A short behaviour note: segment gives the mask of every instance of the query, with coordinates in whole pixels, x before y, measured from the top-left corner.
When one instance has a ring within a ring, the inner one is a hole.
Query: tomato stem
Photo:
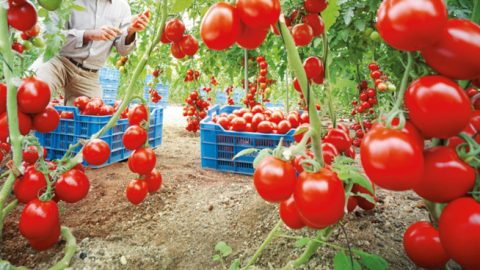
[[[332,121],[333,127],[336,128],[337,126],[336,115],[333,106],[333,102],[332,89],[330,79],[330,70],[328,62],[329,49],[328,40],[326,33],[324,32],[322,36],[323,44],[323,59],[325,72],[324,85],[326,92],[327,103],[330,117]]]
[[[70,261],[71,261],[75,254],[77,249],[77,245],[76,240],[74,236],[69,228],[65,226],[61,226],[61,232],[62,238],[66,241],[65,252],[64,256],[62,259],[49,269],[50,270],[61,270],[66,268],[70,265]]]
[[[266,238],[252,257],[248,262],[246,266],[241,269],[247,270],[254,265],[256,261],[266,247],[277,235],[277,233],[281,227],[281,225],[284,223],[280,220],[275,226],[269,233]]]

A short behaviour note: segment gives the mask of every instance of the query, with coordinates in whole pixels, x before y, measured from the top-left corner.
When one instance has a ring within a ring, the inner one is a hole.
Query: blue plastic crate
[[[227,104],[227,96],[225,92],[220,91],[216,93],[216,104],[223,105]]]
[[[233,160],[233,157],[241,151],[250,148],[264,149],[265,148],[275,148],[279,143],[282,137],[285,145],[289,145],[294,142],[294,136],[295,128],[286,134],[267,134],[244,132],[227,131],[217,124],[212,122],[212,118],[214,114],[227,113],[233,112],[233,110],[241,108],[240,106],[222,106],[217,105],[208,111],[208,115],[205,119],[201,121],[200,127],[201,149],[201,156],[202,168],[207,169],[213,169],[218,171],[244,174],[251,175],[254,173],[253,162],[257,154],[256,153]]]
[[[169,88],[168,85],[166,85],[159,83],[154,87],[158,92],[162,99],[156,104],[150,101],[150,96],[149,91],[151,87],[149,85],[153,80],[153,75],[147,75],[146,78],[144,92],[144,98],[149,102],[149,106],[155,107],[156,106],[160,106],[164,108],[168,105],[169,92]]]
[[[99,131],[110,120],[111,116],[93,116],[81,115],[77,107],[58,106],[54,107],[59,111],[71,111],[75,114],[73,119],[61,119],[58,128],[50,133],[35,133],[41,144],[46,148],[48,153],[47,158],[53,160],[62,158],[69,146],[81,139],[86,140]],[[127,159],[130,155],[132,151],[126,150],[123,145],[122,141],[123,135],[129,124],[127,119],[119,119],[116,125],[107,131],[101,138],[110,145],[111,154],[109,159],[106,163],[99,166],[92,166],[92,168],[97,168],[104,167],[117,162]],[[149,138],[149,143],[152,148],[158,147],[162,143],[163,121],[163,108],[151,108]],[[81,147],[77,147],[73,152],[77,154]]]
[[[120,73],[118,69],[114,68],[102,68],[101,70],[100,68],[99,74],[100,80],[106,80],[119,81],[120,79]]]

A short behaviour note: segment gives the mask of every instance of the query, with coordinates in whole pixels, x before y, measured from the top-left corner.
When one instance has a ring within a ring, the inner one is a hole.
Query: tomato
[[[165,30],[164,32],[163,30],[160,40],[163,44],[168,44],[172,42],[171,40],[170,42],[169,38],[168,40],[165,34]]]
[[[309,123],[310,119],[309,118],[308,112],[306,111],[304,111],[301,115],[300,117],[301,121],[301,123]]]
[[[20,31],[27,31],[36,25],[37,21],[37,13],[34,5],[27,1],[26,1],[19,5],[11,5],[8,9],[7,14],[8,24],[14,28]]]
[[[0,114],[2,114],[6,111],[7,99],[7,86],[4,84],[0,83]]]
[[[465,269],[480,269],[480,262],[478,259],[478,252],[480,249],[480,222],[478,222],[478,218],[480,215],[480,203],[476,202],[474,199],[465,197],[456,200],[448,204],[441,215],[439,221],[439,226],[440,240],[448,255]]]
[[[417,129],[411,122],[407,120],[403,128],[401,131],[410,135],[415,138],[418,144],[419,145],[420,145],[422,149],[424,146],[424,139],[420,133]],[[392,121],[392,127],[397,128],[400,123],[400,122],[399,118],[394,118]],[[372,128],[380,127],[384,127],[384,125],[379,123],[372,124]]]
[[[13,42],[11,47],[12,49],[13,50],[20,54],[24,54],[23,53],[25,49],[23,45],[17,42]]]
[[[128,165],[130,170],[135,173],[137,173],[141,175],[145,175],[150,173],[155,168],[156,162],[156,156],[154,152],[151,148],[139,148],[134,151],[131,155],[128,161]]]
[[[259,123],[257,127],[257,132],[262,133],[273,133],[275,127],[272,122],[268,121],[263,121]]]
[[[24,208],[21,213],[19,223],[19,227],[21,234],[25,237],[29,239],[44,239],[50,237],[54,233],[56,229],[59,225],[59,210],[57,205],[53,200],[47,201],[41,201],[38,199],[32,199]]]
[[[199,48],[199,45],[197,40],[191,35],[186,35],[179,41],[179,45],[181,50],[185,55],[190,56],[194,56],[197,52]]]
[[[262,113],[255,113],[252,119],[252,128],[256,130],[258,126],[261,122],[265,121],[266,119],[265,115]],[[253,113],[253,110],[252,111]]]
[[[158,191],[160,189],[162,182],[162,177],[161,173],[157,169],[153,169],[150,173],[146,175],[144,180],[145,180],[148,186],[148,189],[150,193],[154,193]]]
[[[25,204],[40,196],[42,191],[46,188],[47,184],[45,177],[42,173],[33,168],[26,171],[22,178],[17,179],[14,185],[14,189],[13,189],[15,196],[18,200],[20,202]]]
[[[178,59],[182,59],[186,56],[184,52],[181,49],[180,45],[177,43],[172,43],[170,48],[171,52],[171,53],[174,57]]]
[[[317,84],[322,84],[324,80],[324,66],[322,60],[317,57],[309,57],[304,61],[303,65],[308,79],[311,80]]]
[[[301,23],[294,26],[292,30],[292,35],[295,42],[296,46],[305,46],[309,44],[313,40],[314,34],[313,30],[309,25],[305,23]]]
[[[82,151],[83,157],[86,162],[92,165],[101,165],[108,161],[108,160],[110,156],[110,148],[108,144],[104,141],[100,139],[94,139],[87,142]]]
[[[281,134],[285,134],[289,132],[292,128],[292,127],[289,121],[287,120],[283,120],[279,122],[278,127],[278,133]]]
[[[349,197],[347,204],[347,210],[350,214],[351,213],[355,210],[358,205],[357,199],[354,197]]]
[[[169,40],[173,42],[179,42],[183,37],[185,30],[185,26],[181,20],[177,19],[173,19],[169,21],[168,21],[165,27],[165,37]]]
[[[58,241],[59,238],[61,234],[61,230],[60,226],[55,226],[53,233],[49,236],[45,238],[39,239],[28,239],[29,242],[32,248],[38,251],[44,251],[49,249],[55,245]]]
[[[39,157],[39,155],[38,150],[36,146],[31,145],[29,146],[28,146],[26,150],[23,151],[22,156],[23,161],[24,161],[29,164],[35,164]],[[43,156],[45,159],[46,155],[46,150],[47,149],[43,148]]]
[[[55,193],[58,198],[59,199],[68,203],[75,203],[85,198],[89,191],[90,185],[88,177],[80,170],[72,169],[62,174],[55,184]]]
[[[29,77],[24,79],[18,89],[17,96],[18,107],[21,112],[29,114],[35,114],[40,113],[46,108],[50,101],[50,90],[48,84],[44,82],[33,77]]]
[[[290,198],[286,200],[281,202],[279,208],[279,213],[283,223],[291,229],[300,229],[304,227],[305,227],[305,225],[302,220],[297,210],[294,198],[291,196]]]
[[[255,115],[257,113],[264,113],[265,111],[262,105],[255,105],[251,110],[251,112]]]
[[[375,203],[372,203],[364,198],[360,196],[354,196],[357,202],[359,207],[366,211],[371,210],[375,208]],[[377,199],[374,193],[372,193],[365,188],[357,184],[354,184],[352,190],[353,194],[366,194],[371,196],[376,201]],[[373,188],[373,191],[375,191],[375,185],[372,181],[371,183]]]
[[[265,200],[269,202],[280,202],[288,199],[293,192],[296,180],[296,174],[295,169],[291,163],[278,159],[272,156],[267,156],[258,165],[254,173],[254,184],[258,194]]]
[[[83,112],[83,114],[88,115],[99,115],[101,107],[103,106],[103,102],[101,103],[100,101],[92,99],[92,100],[87,103]]]
[[[134,150],[139,148],[143,146],[145,143],[147,139],[147,134],[146,130],[141,127],[137,125],[133,125],[128,128],[125,132],[122,139],[123,144],[127,150]]]
[[[453,81],[441,76],[424,76],[413,82],[408,88],[405,94],[405,105],[409,112],[409,115],[412,122],[424,136],[447,139],[460,133],[466,126],[472,113],[472,108],[468,97],[461,87]]]
[[[356,154],[353,141],[352,140],[352,145],[348,150],[344,152],[344,155],[350,158],[355,159],[356,155]]]
[[[306,11],[310,13],[315,13],[317,14],[322,12],[327,8],[328,4],[328,0],[304,0],[304,6]]]
[[[446,252],[440,240],[439,232],[435,229],[431,223],[423,221],[410,225],[403,236],[403,242],[404,248],[408,256],[417,266],[428,269],[441,269],[449,261],[449,257]]]
[[[227,3],[222,2],[212,5],[207,11],[202,20],[200,30],[200,34],[203,41],[208,48],[214,50],[222,50],[227,49],[233,45],[236,42],[241,30],[241,21],[238,12],[235,7]]]
[[[299,125],[300,120],[298,115],[294,114],[289,114],[287,117],[287,119],[290,123],[292,127],[293,128],[297,128]]]
[[[90,101],[90,98],[89,98],[85,96],[80,96],[82,97],[77,97],[74,101],[74,106],[78,108],[81,111],[85,110],[87,105]]]
[[[23,135],[27,135],[30,131],[32,127],[32,122],[30,117],[20,111],[18,111],[18,116],[20,133]],[[8,119],[7,114],[5,111],[4,113],[0,115],[0,141],[4,141],[3,142],[7,141],[7,139],[9,135],[8,124]]]
[[[247,123],[252,123],[253,118],[253,114],[250,112],[246,112],[243,116],[243,117]]]
[[[415,192],[422,197],[432,202],[445,203],[466,195],[475,186],[475,170],[459,158],[455,150],[445,146],[440,147],[436,147],[426,150],[424,154],[425,165],[424,166],[425,170],[422,178],[417,184],[414,189]]]
[[[48,133],[54,131],[58,126],[60,122],[60,116],[58,112],[52,107],[48,105],[43,112],[38,114],[34,115],[33,120],[33,129],[34,129],[41,133]]]
[[[422,51],[422,54],[428,65],[441,74],[456,80],[469,80],[478,78],[479,74],[480,66],[478,59],[480,56],[480,26],[466,19],[450,19],[447,24],[446,29],[442,33],[442,38],[437,44]]]
[[[245,49],[255,49],[259,47],[263,42],[265,39],[268,32],[268,28],[255,28],[251,27],[241,24],[242,25],[240,34],[238,35],[237,42],[239,46]]]
[[[229,129],[231,124],[230,123],[230,122],[227,117],[219,117],[217,120],[217,124],[218,124],[223,128],[226,130],[228,130]]]
[[[316,14],[309,14],[304,17],[303,22],[307,24],[312,28],[314,37],[315,36],[321,36],[325,31],[325,27],[324,22],[322,18]]]
[[[252,28],[262,28],[268,31],[268,27],[277,23],[279,19],[281,9],[280,0],[236,0],[236,8],[239,16],[242,22],[248,26]]]
[[[135,179],[130,181],[126,189],[126,194],[127,198],[132,204],[137,205],[143,202],[148,194],[149,189],[148,188],[147,182],[143,180],[137,180]]]
[[[297,143],[300,143],[304,136],[308,131],[310,127],[308,123],[304,123],[300,125],[297,129],[306,129],[306,131],[302,133],[294,135],[294,138]],[[310,139],[307,141],[310,142]]]
[[[69,111],[62,111],[60,114],[60,118],[63,119],[74,119],[74,113]]]
[[[28,30],[23,33],[28,37],[28,39],[36,37],[40,34],[40,28],[38,24],[35,25],[35,26]]]
[[[307,221],[307,226],[317,229],[322,229],[335,224],[343,217],[345,204],[346,203],[345,192],[342,181],[339,180],[335,173],[325,168],[320,171],[315,173],[305,172],[301,173],[295,187],[294,196],[298,212],[304,221]]]
[[[443,0],[384,0],[377,11],[377,28],[384,41],[396,49],[407,51],[414,51],[423,49],[434,45],[440,41],[448,19],[447,9]]]
[[[272,111],[269,121],[270,121],[277,124],[281,121],[284,120],[284,116],[282,112],[280,111],[274,111],[273,113]]]
[[[340,128],[335,128],[337,129],[330,129],[326,135],[325,134],[324,142],[330,143],[334,145],[337,149],[340,152],[344,152],[348,151],[352,144],[352,140],[347,132]]]
[[[336,157],[339,156],[339,153],[337,149],[334,145],[330,143],[325,142],[323,143],[322,144],[322,153],[324,161],[326,165],[331,165]]]
[[[114,108],[110,105],[108,105],[104,104],[104,105],[100,107],[98,114],[98,115],[103,116],[113,115],[114,111]]]
[[[134,105],[129,109],[128,116],[128,120],[130,125],[139,125],[144,121],[148,121],[148,115],[147,108],[142,104],[136,104],[138,105]]]
[[[369,131],[364,138],[360,148],[360,152],[361,162],[366,174],[375,184],[384,188],[395,191],[403,191],[411,189],[421,180],[424,170],[424,160],[422,151],[423,149],[412,135],[405,133],[400,130],[378,127]]]
[[[234,131],[245,131],[247,122],[246,121],[244,118],[240,117],[235,117],[231,122],[231,126]]]

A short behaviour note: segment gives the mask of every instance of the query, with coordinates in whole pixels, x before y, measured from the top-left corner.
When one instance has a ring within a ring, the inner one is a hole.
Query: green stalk
[[[325,77],[324,81],[326,93],[327,102],[328,106],[329,114],[332,121],[333,127],[336,128],[336,115],[333,106],[333,102],[332,89],[330,81],[330,69],[328,63],[328,51],[329,53],[328,41],[326,33],[325,32],[322,36],[323,42],[323,47],[324,51],[323,54],[323,58],[325,73]]]
[[[267,237],[263,242],[259,248],[252,257],[244,268],[241,269],[247,270],[254,265],[256,261],[266,247],[275,237],[282,224],[283,224],[281,219],[269,233]]]
[[[75,238],[68,227],[62,226],[61,231],[62,236],[66,242],[65,250],[65,254],[63,258],[48,270],[62,270],[66,268],[70,265],[71,260],[74,256],[76,252],[77,248],[76,240]]]
[[[401,124],[405,118],[403,112],[401,108],[403,104],[404,98],[405,93],[408,86],[410,76],[410,72],[413,66],[413,54],[410,52],[408,52],[408,60],[407,65],[405,69],[398,94],[397,93],[397,98],[393,108],[392,109],[387,116],[386,125],[387,128],[391,128],[392,126],[391,122],[395,117],[400,116],[400,123],[397,128],[402,129],[405,123]]]

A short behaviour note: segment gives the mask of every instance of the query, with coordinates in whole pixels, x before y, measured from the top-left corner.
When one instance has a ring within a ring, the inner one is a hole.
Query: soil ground
[[[125,199],[124,190],[128,182],[133,176],[128,169],[126,163],[120,163],[101,169],[87,171],[92,186],[88,197],[80,203],[63,206],[62,224],[71,227],[79,245],[78,250],[72,262],[71,269],[225,269],[221,263],[212,261],[215,243],[225,240],[233,249],[233,254],[226,259],[226,266],[235,258],[247,261],[279,219],[276,206],[264,202],[255,192],[251,177],[203,170],[200,165],[200,138],[184,131],[184,122],[180,107],[170,107],[165,111],[163,145],[156,150],[158,161],[157,167],[162,172],[164,183],[160,192],[149,196],[143,204],[134,207]],[[410,223],[427,218],[419,197],[412,193],[394,193],[380,190],[378,207],[373,211],[365,212],[358,210],[345,219],[347,233],[353,246],[384,257],[390,263],[390,269],[416,269],[403,252],[402,235]],[[0,257],[13,263],[35,269],[45,269],[61,258],[64,244],[60,242],[50,251],[38,253],[31,249],[18,232],[18,218],[21,207],[8,218],[0,252]],[[275,238],[265,250],[257,263],[257,269],[278,269],[290,260],[294,259],[304,250],[295,247],[295,240]],[[300,269],[333,269],[332,262],[335,253],[327,248],[321,248],[310,262]],[[331,240],[346,247],[345,236],[338,230],[333,233]],[[314,233],[306,229],[294,232],[284,228],[284,233],[297,236],[310,236]]]

